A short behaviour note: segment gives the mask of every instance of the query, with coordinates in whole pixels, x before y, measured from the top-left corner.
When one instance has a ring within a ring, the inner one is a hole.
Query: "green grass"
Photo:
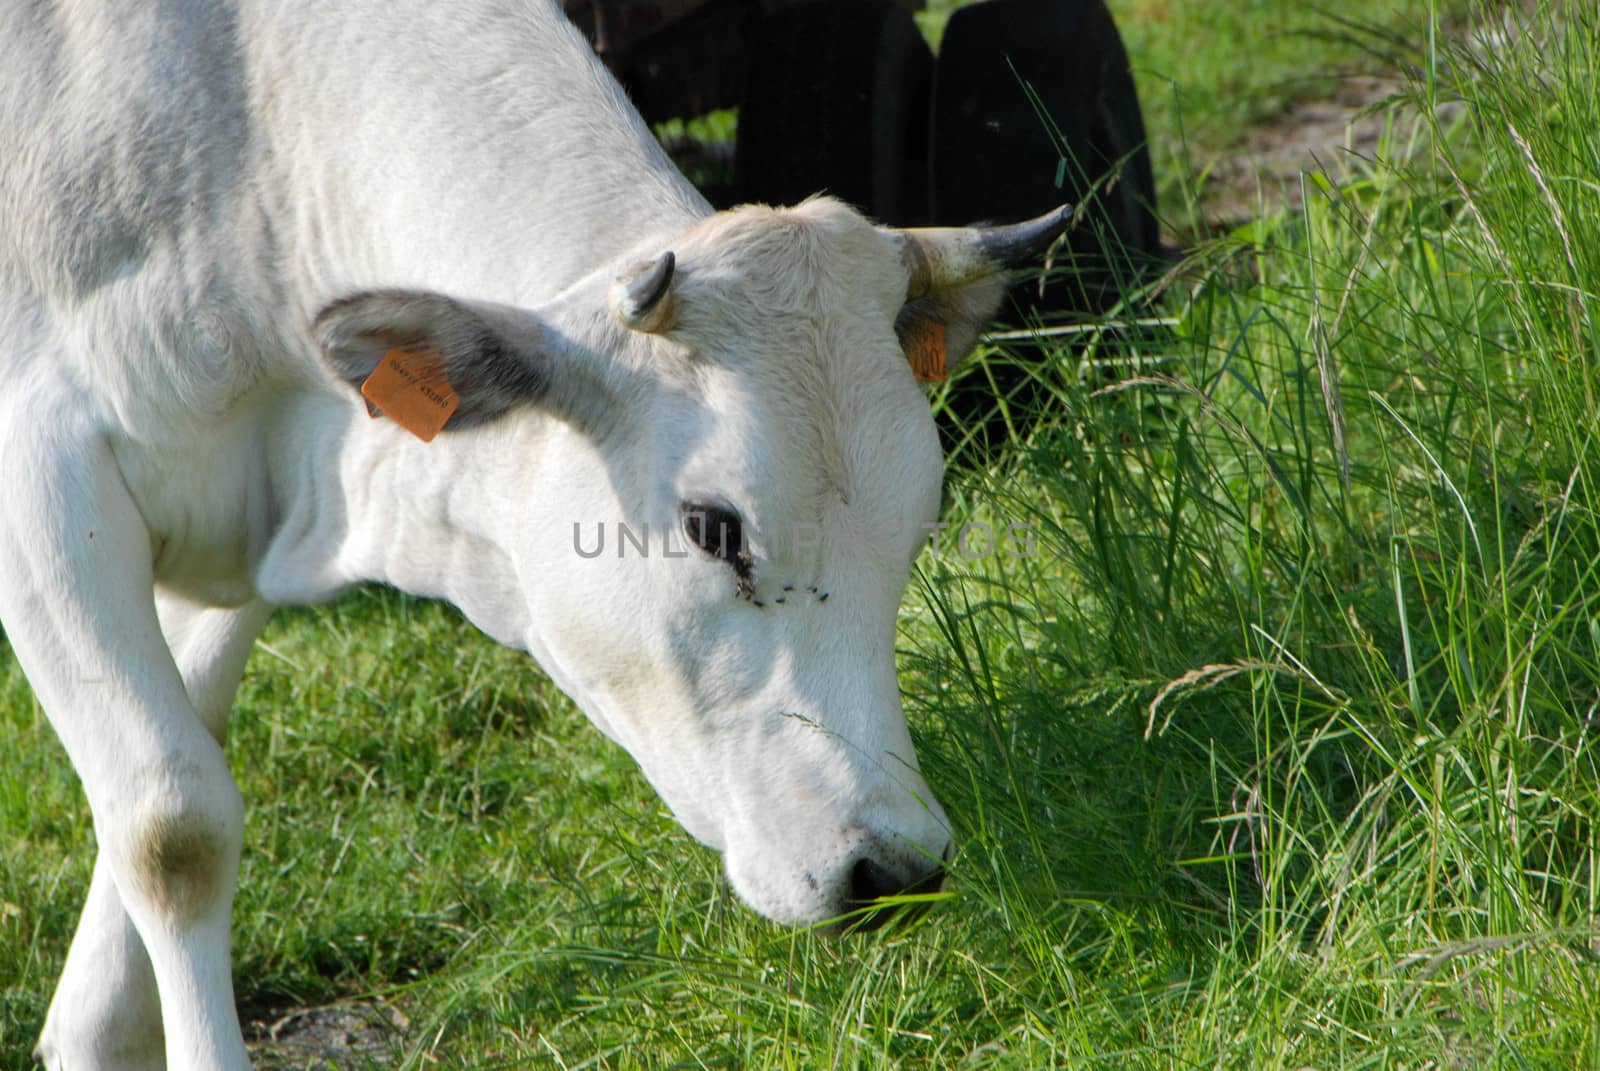
[[[1342,3],[1309,5],[1285,0],[1107,0],[1128,49],[1152,141],[1156,167],[1171,182],[1188,168],[1204,168],[1233,148],[1258,123],[1276,117],[1296,101],[1326,97],[1335,92],[1341,80],[1353,74],[1392,74],[1399,65],[1424,63],[1430,16],[1449,29],[1464,25],[1473,0],[1348,0]]]
[[[966,560],[952,546],[924,557],[901,623],[901,681],[926,773],[957,826],[949,899],[909,925],[845,941],[779,931],[746,912],[629,766],[523,658],[490,646],[446,608],[376,591],[273,622],[241,693],[229,746],[250,810],[235,942],[237,988],[249,1019],[290,1004],[374,995],[406,1012],[396,1066],[626,1068],[1600,1068],[1599,769],[1593,739],[1600,710],[1600,381],[1600,21],[1576,4],[1493,53],[1440,46],[1411,85],[1420,109],[1396,111],[1380,159],[1340,184],[1310,180],[1304,209],[1258,220],[1190,255],[1162,297],[1168,328],[1111,346],[1031,349],[1048,406],[992,468],[963,465],[949,490],[950,519],[1033,525],[1035,554]],[[71,772],[13,667],[0,692],[0,1067],[23,1067],[87,883],[93,841]]]

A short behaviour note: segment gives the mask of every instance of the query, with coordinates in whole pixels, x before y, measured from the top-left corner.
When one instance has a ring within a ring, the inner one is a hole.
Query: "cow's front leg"
[[[103,852],[97,859],[88,896],[34,1056],[49,1071],[114,1068],[129,1071],[159,1071],[166,1066],[159,999],[149,958],[117,892],[107,856]]]
[[[155,607],[150,536],[123,483],[107,443],[92,434],[74,435],[72,414],[36,408],[26,414],[0,413],[0,469],[7,477],[0,528],[0,614],[16,656],[82,780],[92,811],[104,868],[147,953],[160,1001],[167,1067],[173,1071],[248,1068],[234,1005],[229,968],[229,918],[242,834],[242,804],[217,741],[198,715],[162,634]],[[103,891],[88,922],[93,926],[113,918]],[[96,938],[117,945],[115,927],[105,927]]]
[[[90,892],[35,1053],[49,1071],[112,1068],[127,1071],[159,1071],[166,1066],[159,999],[148,955],[117,893],[106,856],[97,859]],[[229,709],[255,638],[271,610],[264,602],[235,609],[202,607],[164,592],[156,598],[163,632],[181,673],[188,697],[211,733],[221,742],[225,734]]]

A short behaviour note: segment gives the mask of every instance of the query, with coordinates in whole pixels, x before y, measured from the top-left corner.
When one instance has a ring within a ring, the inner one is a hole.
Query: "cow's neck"
[[[673,233],[711,209],[677,171],[581,37],[550,4],[513,5],[477,0],[448,4],[402,2],[366,6],[360,19],[338,5],[327,5],[327,16],[271,26],[256,79],[270,122],[266,132],[277,180],[303,202],[281,204],[279,214],[311,306],[373,287],[418,287],[509,303],[534,304],[652,235]]]
[[[532,308],[627,250],[678,232],[711,210],[674,167],[583,40],[550,3],[503,4],[490,0],[393,0],[352,19],[341,5],[297,8],[289,21],[272,5],[254,6],[252,84],[266,155],[261,190],[304,317],[359,289],[411,287]],[[349,398],[329,393],[319,370],[316,388],[286,394],[272,436],[272,523],[254,549],[257,587],[267,599],[286,604],[326,599],[354,581],[373,580],[454,602],[485,631],[506,643],[523,643],[527,611],[505,580],[513,576],[492,497],[480,492],[494,477],[473,470],[479,435],[531,433],[528,425],[419,442],[385,421],[371,422]],[[470,471],[477,494],[457,478]]]
[[[484,456],[527,455],[537,448],[533,442],[512,452],[488,449],[483,436],[529,434],[527,421],[458,435],[447,433],[425,444],[382,417],[374,421],[344,399],[298,393],[286,399],[271,442],[273,524],[257,554],[255,584],[261,596],[278,605],[324,602],[357,582],[381,582],[418,596],[442,598],[457,606],[482,630],[504,644],[523,647],[528,629],[526,607],[514,583],[515,570],[506,545],[507,510],[485,489],[495,478],[481,471]]]

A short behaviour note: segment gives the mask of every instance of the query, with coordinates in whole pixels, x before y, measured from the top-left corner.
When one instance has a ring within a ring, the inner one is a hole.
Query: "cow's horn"
[[[902,241],[902,254],[911,270],[907,297],[913,300],[967,283],[1024,263],[1043,253],[1073,223],[1074,207],[1065,205],[1034,219],[1010,225],[991,227],[902,229],[894,232]]]
[[[649,332],[659,331],[668,326],[673,306],[670,292],[675,270],[675,254],[669,249],[653,262],[642,263],[617,278],[610,288],[609,297],[613,313],[624,326],[636,331]]]

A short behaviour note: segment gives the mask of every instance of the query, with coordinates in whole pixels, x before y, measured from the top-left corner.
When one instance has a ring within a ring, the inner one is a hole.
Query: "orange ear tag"
[[[944,324],[933,321],[919,323],[903,340],[905,352],[917,380],[927,382],[940,382],[948,378],[946,336]]]
[[[362,384],[361,392],[371,405],[424,442],[431,442],[459,407],[460,398],[445,378],[436,347],[422,349],[390,349]]]

